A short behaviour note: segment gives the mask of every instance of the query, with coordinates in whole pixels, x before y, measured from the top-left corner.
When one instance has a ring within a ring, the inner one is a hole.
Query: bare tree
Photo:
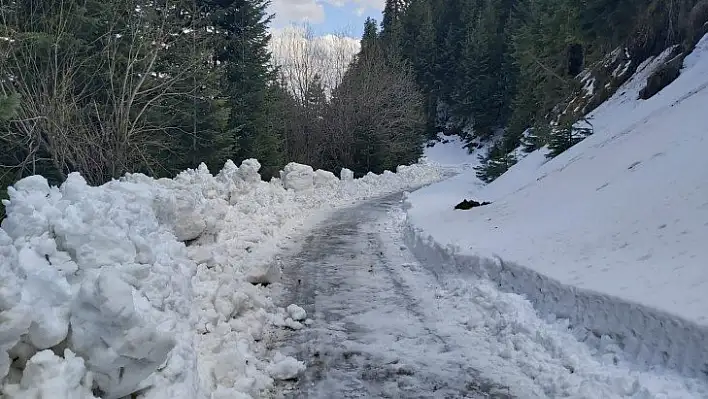
[[[308,24],[289,26],[275,34],[271,46],[276,63],[280,70],[282,80],[298,102],[304,103],[314,81],[316,77],[320,78],[328,95],[341,81],[347,68],[358,50],[359,46],[358,41],[349,36],[343,31],[322,36],[315,36],[312,27]]]
[[[411,71],[403,62],[384,53],[381,49],[376,48],[361,53],[342,83],[334,93],[328,110],[326,132],[322,148],[330,168],[340,165],[360,171],[380,171],[393,168],[399,164],[415,161],[420,154],[424,125],[424,102]]]
[[[287,125],[285,139],[286,152],[290,160],[318,165],[322,157],[320,149],[323,141],[326,100],[341,81],[358,48],[358,42],[342,32],[323,36],[315,36],[312,28],[306,24],[302,25],[293,25],[276,33],[271,45],[275,62],[279,68],[282,85],[286,88],[294,100],[294,104],[290,106],[284,116]]]
[[[9,131],[3,134],[3,140],[21,148],[25,158],[12,166],[19,174],[36,173],[37,162],[49,162],[60,179],[64,179],[69,171],[80,171],[89,182],[96,184],[135,170],[154,172],[163,167],[156,155],[162,151],[170,152],[169,137],[182,129],[171,124],[167,104],[188,99],[195,94],[190,74],[201,61],[197,54],[183,54],[188,58],[177,67],[169,62],[170,52],[187,47],[192,36],[185,34],[170,20],[175,4],[166,3],[160,8],[130,1],[109,2],[101,17],[103,30],[88,40],[75,36],[84,34],[73,15],[79,12],[75,2],[52,3],[55,8],[41,15],[22,16],[16,8],[2,4],[0,16],[9,36],[3,52],[4,59],[0,68],[0,95],[19,95],[21,101],[16,120],[12,121]],[[35,10],[21,10],[26,13]]]

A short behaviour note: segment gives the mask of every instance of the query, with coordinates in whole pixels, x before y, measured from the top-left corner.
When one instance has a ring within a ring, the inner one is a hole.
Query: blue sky
[[[368,16],[380,21],[384,0],[272,0],[271,11],[276,13],[276,19],[272,25],[273,28],[280,28],[289,24],[307,22],[311,25],[316,35],[323,35],[331,33],[343,33],[359,39],[363,31],[363,24]]]
[[[349,3],[342,6],[337,6],[329,4],[324,4],[325,16],[323,23],[318,26],[313,26],[315,30],[325,34],[344,30],[349,35],[359,38],[363,33],[363,29],[364,23],[367,17],[371,17],[380,22],[381,18],[381,10],[368,7],[362,10],[353,3]]]

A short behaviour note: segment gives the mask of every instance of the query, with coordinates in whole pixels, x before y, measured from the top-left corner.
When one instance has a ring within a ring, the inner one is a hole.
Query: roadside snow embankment
[[[287,166],[279,179],[261,182],[257,160],[246,160],[239,168],[229,161],[218,175],[212,176],[204,165],[173,178],[156,180],[136,173],[98,187],[90,187],[79,174],[71,174],[60,187],[50,187],[42,176],[26,177],[9,189],[10,200],[5,202],[7,215],[0,230],[0,391],[5,398],[119,398],[139,391],[138,397],[180,399],[253,397],[272,386],[274,379],[294,377],[303,367],[302,363],[268,350],[268,330],[281,327],[300,328],[305,315],[299,307],[278,308],[269,300],[267,283],[277,282],[280,267],[271,260],[282,244],[316,213],[358,200],[427,184],[440,179],[439,169],[427,165],[401,166],[396,174],[370,175],[354,180],[350,171],[342,171],[342,181],[332,174],[294,163]]]
[[[708,35],[685,60],[680,78],[647,101],[636,98],[664,54],[640,66],[636,74],[612,98],[589,115],[596,133],[551,161],[544,161],[545,149],[529,155],[493,183],[483,187],[470,172],[411,194],[407,200],[410,228],[408,240],[419,255],[441,263],[494,281],[501,289],[525,295],[541,314],[567,318],[578,336],[595,347],[610,336],[630,359],[645,365],[661,365],[693,377],[705,378],[708,362],[708,309],[705,305],[705,294],[708,290],[708,157],[708,112]],[[494,202],[490,206],[455,212],[454,205],[471,195],[476,200]]]

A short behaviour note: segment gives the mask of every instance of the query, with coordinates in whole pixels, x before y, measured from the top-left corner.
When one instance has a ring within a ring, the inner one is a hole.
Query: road
[[[311,324],[302,330],[279,330],[277,350],[306,362],[307,368],[297,381],[279,383],[274,398],[342,399],[347,398],[559,398],[683,398],[706,397],[706,384],[661,371],[640,369],[624,361],[619,347],[614,342],[588,334],[579,341],[577,329],[572,331],[563,320],[540,319],[529,302],[517,295],[498,291],[495,285],[455,270],[441,273],[417,261],[402,241],[405,215],[400,206],[402,195],[396,194],[337,212],[304,238],[299,249],[283,256],[283,283],[274,300],[284,307],[292,303],[300,305],[307,311]]]
[[[401,278],[400,269],[407,264],[402,255],[406,250],[400,239],[391,239],[391,226],[384,226],[388,212],[400,203],[401,195],[397,194],[337,214],[308,237],[304,245],[284,270],[284,279],[287,283],[284,302],[300,304],[315,322],[307,329],[290,333],[286,340],[289,344],[282,352],[308,361],[308,369],[297,384],[283,388],[282,398],[487,398],[507,398],[506,390],[481,380],[477,370],[472,369],[455,342],[439,333],[418,302],[415,291]]]

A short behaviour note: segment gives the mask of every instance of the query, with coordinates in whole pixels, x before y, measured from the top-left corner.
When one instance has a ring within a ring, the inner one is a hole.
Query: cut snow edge
[[[667,313],[622,299],[567,285],[515,263],[506,261],[496,254],[484,255],[459,255],[455,248],[442,246],[423,230],[414,226],[408,221],[404,235],[406,244],[418,259],[437,269],[432,269],[437,278],[449,271],[492,281],[501,291],[521,295],[530,301],[540,316],[569,320],[571,328],[578,339],[596,348],[602,335],[611,337],[624,352],[628,360],[648,368],[658,366],[673,370],[688,377],[704,379],[708,376],[708,328]]]

